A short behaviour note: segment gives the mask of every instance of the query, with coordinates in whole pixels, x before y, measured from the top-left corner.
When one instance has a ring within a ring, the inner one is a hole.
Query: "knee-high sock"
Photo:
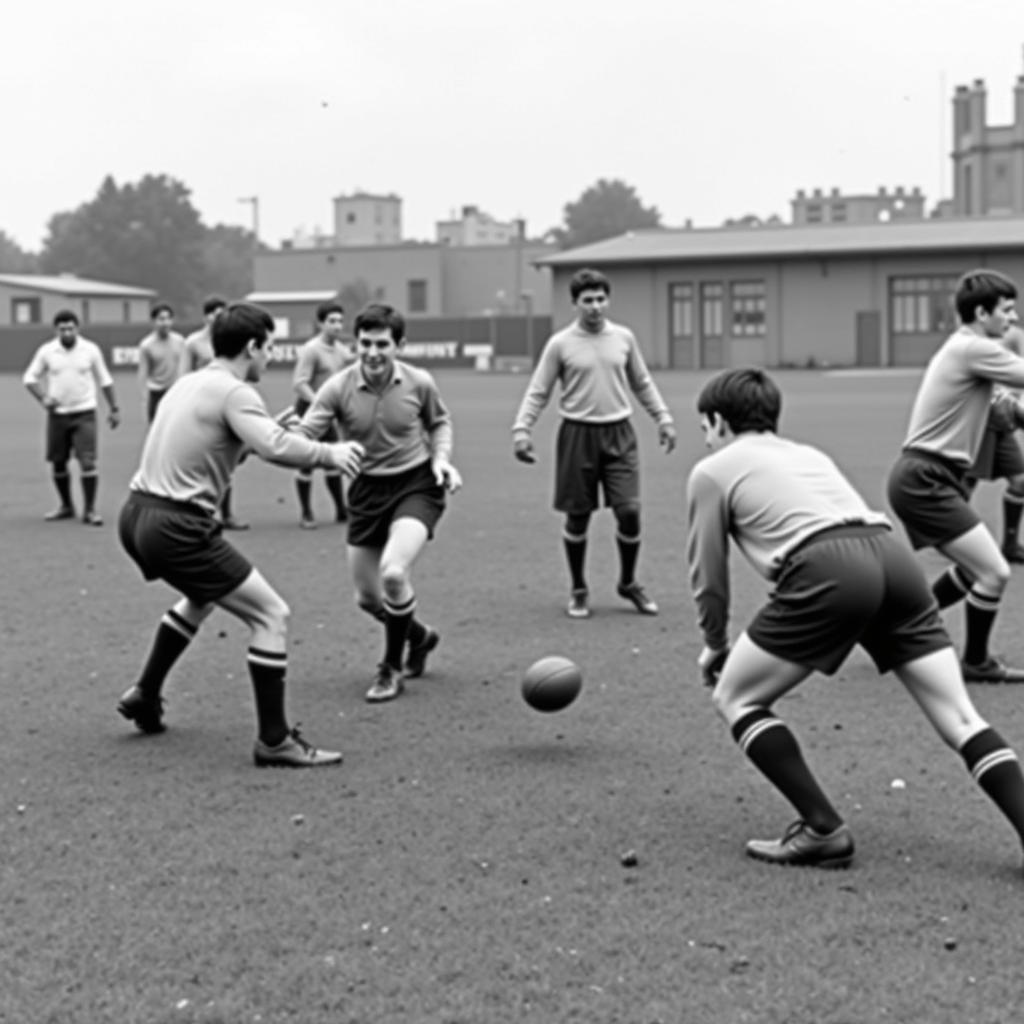
[[[732,726],[733,737],[749,759],[775,787],[794,807],[802,819],[816,831],[823,834],[830,833],[842,823],[841,818],[818,784],[806,763],[795,737],[786,725],[767,709],[761,708],[749,712]]]
[[[965,607],[966,617],[964,661],[975,665],[983,663],[989,656],[989,640],[995,618],[999,608],[1000,597],[982,593],[974,584],[968,594]]]
[[[385,620],[385,643],[384,662],[396,670],[400,670],[403,663],[403,652],[416,606],[415,595],[411,595],[407,601],[395,605],[386,599],[383,604]]]
[[[94,470],[87,472],[83,472],[81,476],[81,484],[83,493],[84,511],[88,512],[94,510],[96,497],[98,486],[98,473]]]
[[[427,627],[414,616],[409,623],[407,638],[411,646],[421,643],[426,636]],[[359,605],[367,614],[384,625],[386,621],[385,610],[383,606]]]
[[[343,491],[342,478],[341,473],[327,473],[325,476],[325,482],[330,495],[334,503],[336,512],[336,519],[344,519],[346,514],[346,509]]]
[[[300,513],[303,518],[312,518],[311,498],[312,482],[310,478],[300,476],[296,478],[296,489],[300,506]]]
[[[147,659],[137,684],[142,692],[147,696],[152,697],[159,695],[163,684],[170,670],[197,633],[197,628],[191,625],[172,608],[165,612],[158,627]]]
[[[966,741],[959,750],[974,780],[999,808],[1024,842],[1024,778],[1016,755],[999,733],[990,727],[985,727]]]
[[[586,589],[585,567],[587,547],[587,536],[585,532],[581,535],[571,534],[567,529],[563,531],[563,544],[571,580],[571,586],[573,590]]]
[[[69,471],[65,468],[62,470],[54,470],[53,475],[53,481],[59,497],[62,508],[69,508],[73,507],[70,476]]]
[[[627,586],[633,583],[635,578],[635,571],[640,548],[640,521],[639,512],[634,509],[630,509],[617,514],[616,540],[620,562],[620,585]]]
[[[948,607],[966,597],[970,589],[970,582],[957,566],[952,566],[936,579],[932,586],[932,592],[941,610]]]
[[[259,739],[270,746],[275,746],[282,742],[290,732],[285,711],[285,680],[287,669],[287,655],[283,652],[274,652],[250,646],[247,655],[247,664],[252,684],[255,701]]]
[[[1010,491],[1004,493],[1003,504],[1003,515],[1004,531],[1003,542],[1006,547],[1017,543],[1020,524],[1024,507],[1024,496]]]

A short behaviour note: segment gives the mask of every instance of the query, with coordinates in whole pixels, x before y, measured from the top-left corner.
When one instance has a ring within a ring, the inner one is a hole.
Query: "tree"
[[[234,226],[219,224],[206,230],[203,239],[204,290],[208,293],[221,295],[233,299],[241,299],[253,289],[253,256],[256,249],[267,248],[261,244],[257,247],[254,236],[251,230]]]
[[[751,228],[755,228],[765,226],[780,226],[784,223],[778,215],[773,214],[766,218],[751,213],[738,218],[728,218],[723,223],[722,227]]]
[[[599,179],[596,183],[584,191],[578,199],[565,205],[563,209],[563,226],[552,230],[551,234],[562,248],[573,248],[616,236],[631,230],[657,228],[661,226],[661,215],[656,207],[644,207],[633,187],[620,180]]]
[[[37,269],[37,256],[25,251],[4,231],[0,229],[0,272],[13,274],[22,273],[34,273]]]
[[[111,175],[104,179],[95,198],[74,210],[55,214],[51,219],[40,260],[43,273],[71,272],[80,276],[151,288],[174,306],[180,318],[196,317],[201,296],[207,290],[203,246],[205,231],[200,216],[190,200],[190,191],[184,184],[165,175],[146,175],[137,183],[118,186]]]

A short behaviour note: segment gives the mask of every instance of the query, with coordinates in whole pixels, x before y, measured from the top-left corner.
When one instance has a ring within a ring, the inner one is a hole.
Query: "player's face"
[[[385,329],[361,330],[357,338],[357,351],[364,378],[371,384],[382,384],[390,380],[399,345],[394,341],[390,327]]]
[[[273,347],[273,337],[269,336],[261,346],[251,342],[250,354],[251,358],[246,371],[246,380],[251,383],[255,383],[259,381],[271,358]]]
[[[322,323],[321,327],[324,337],[333,343],[339,341],[343,337],[344,329],[344,316],[340,313],[330,313]]]
[[[1018,322],[1018,318],[1015,299],[1000,297],[992,313],[980,312],[979,319],[987,336],[995,338],[1002,338],[1011,327]]]
[[[700,418],[700,425],[704,438],[705,446],[712,451],[716,450],[724,445],[727,439],[723,422],[717,413],[713,413],[710,417],[706,414],[702,414]]]
[[[602,289],[589,289],[581,292],[574,303],[581,323],[588,330],[597,331],[601,330],[605,322],[609,300],[607,293]]]
[[[78,333],[78,326],[73,322],[67,321],[56,324],[57,335],[62,345],[66,348],[70,348],[74,346]]]
[[[173,326],[173,316],[165,311],[161,311],[154,320],[156,331],[160,337],[165,338],[169,335]]]
[[[212,326],[214,322],[220,315],[223,311],[225,307],[218,307],[209,313],[205,314],[204,318],[205,322],[208,326]]]

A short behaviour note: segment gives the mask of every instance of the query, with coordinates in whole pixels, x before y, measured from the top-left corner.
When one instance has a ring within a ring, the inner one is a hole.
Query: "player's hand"
[[[529,464],[535,464],[536,458],[532,441],[528,438],[522,438],[514,441],[513,452],[516,459],[521,462]]]
[[[658,426],[658,436],[659,444],[664,447],[667,454],[673,451],[676,446],[677,440],[677,434],[674,425],[670,423],[665,423]]]
[[[432,468],[437,485],[443,487],[450,493],[454,493],[462,487],[462,479],[458,470],[445,459],[433,459]]]
[[[334,442],[329,445],[336,467],[350,477],[356,477],[361,471],[363,458],[365,454],[365,450],[359,442],[343,442]]]
[[[48,411],[54,411],[58,404],[57,399],[51,396],[47,396],[42,399],[42,407]]]
[[[115,429],[119,426],[121,421],[120,412],[113,409],[109,411],[107,419],[108,424],[111,429]]]
[[[728,646],[717,651],[705,646],[702,650],[697,661],[701,673],[703,685],[710,688],[716,686],[729,654]]]

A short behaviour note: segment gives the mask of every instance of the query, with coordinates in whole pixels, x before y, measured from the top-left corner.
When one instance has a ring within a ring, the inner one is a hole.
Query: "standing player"
[[[364,450],[361,473],[349,486],[348,560],[358,606],[385,626],[384,654],[366,698],[370,702],[390,701],[403,692],[403,677],[418,677],[424,673],[427,655],[438,645],[440,633],[415,619],[416,599],[410,576],[412,568],[445,509],[445,491],[454,492],[461,486],[461,477],[451,462],[452,421],[431,374],[398,359],[405,334],[405,319],[389,305],[371,304],[358,314],[354,325],[358,362],[330,378],[318,392],[301,425],[308,436],[319,437],[335,422],[344,438],[360,442]],[[403,652],[407,641],[409,648],[403,671]]]
[[[1008,351],[1001,339],[1016,320],[1014,283],[998,272],[982,269],[965,273],[958,282],[954,300],[961,325],[940,347],[927,366],[915,400],[903,449],[888,477],[889,504],[904,524],[913,548],[934,547],[954,563],[933,585],[933,592],[941,609],[966,598],[966,623],[962,670],[967,682],[1024,682],[1024,670],[1009,666],[989,652],[989,639],[1002,595],[1010,577],[1010,568],[996,541],[969,503],[970,489],[966,478],[981,445],[995,384],[1024,388],[1024,360]]]
[[[331,376],[353,360],[344,340],[344,308],[339,302],[329,301],[321,304],[316,311],[318,334],[300,346],[292,382],[296,397],[294,407],[296,414],[301,417],[310,406],[319,387]],[[311,508],[312,470],[304,469],[297,475],[296,486],[300,507],[300,526],[305,529],[316,529],[316,522]],[[325,483],[334,502],[336,522],[344,522],[347,518],[340,470],[327,470],[325,474]],[[328,440],[336,440],[336,430],[333,426],[323,436]]]
[[[289,726],[285,712],[286,636],[289,607],[255,567],[224,539],[215,514],[244,448],[277,465],[337,467],[351,473],[359,472],[359,445],[319,443],[287,432],[270,417],[260,396],[250,382],[258,381],[269,360],[273,320],[262,308],[242,302],[226,308],[213,327],[214,360],[208,367],[181,380],[161,405],[151,427],[119,523],[120,540],[147,580],[161,578],[184,596],[163,616],[139,681],[122,696],[117,710],[146,734],[164,731],[161,691],[166,675],[216,605],[241,619],[252,630],[247,662],[255,697],[258,732],[254,753],[255,764],[309,767],[341,762],[341,754],[317,750]]]
[[[112,380],[99,346],[79,335],[79,319],[73,311],[61,310],[52,321],[58,335],[38,348],[23,377],[25,386],[47,412],[46,443],[46,460],[51,463],[53,479],[60,501],[58,508],[44,517],[48,522],[75,518],[68,462],[73,453],[79,462],[83,497],[83,523],[102,527],[103,521],[95,506],[98,483],[97,454],[97,389],[102,390],[109,409],[108,424],[113,429],[120,424],[120,416]]]
[[[160,402],[178,375],[185,344],[183,336],[173,330],[174,316],[172,307],[166,303],[157,303],[150,312],[154,330],[140,341],[138,346],[139,362],[139,379],[145,402],[146,423],[151,423]]]
[[[611,287],[603,273],[581,269],[570,281],[570,294],[578,315],[575,322],[548,339],[520,406],[512,429],[515,458],[528,464],[537,461],[530,434],[557,381],[561,387],[559,410],[562,420],[557,439],[554,508],[564,514],[563,542],[571,580],[569,617],[586,619],[590,614],[585,568],[588,529],[592,513],[599,507],[599,488],[615,517],[620,570],[617,592],[643,614],[656,615],[659,609],[634,577],[640,543],[639,457],[627,386],[658,425],[659,443],[670,453],[677,442],[672,417],[647,369],[636,338],[629,329],[606,319]]]
[[[226,300],[217,296],[210,296],[203,302],[204,326],[186,337],[179,370],[179,376],[201,369],[210,363],[214,357],[212,341],[212,329],[217,319],[227,306]],[[224,492],[219,514],[224,529],[243,531],[249,529],[249,524],[236,518],[232,510],[232,490],[229,486]]]
[[[985,432],[978,455],[968,474],[969,485],[973,488],[979,480],[1006,479],[1002,503],[1003,527],[1002,553],[1009,563],[1024,563],[1024,550],[1019,541],[1019,530],[1024,504],[1024,454],[1015,435],[1018,425],[1012,406],[1003,401],[1007,395],[1012,403],[1018,396],[999,387],[989,411]],[[1013,324],[1002,339],[1008,350],[1019,356],[1024,354],[1024,330]]]
[[[776,864],[844,868],[854,856],[851,832],[815,779],[791,730],[772,710],[774,703],[816,670],[833,675],[856,644],[863,646],[881,672],[894,671],[943,740],[961,755],[976,784],[998,805],[1024,843],[1024,781],[1016,755],[976,711],[964,685],[955,653],[925,579],[910,550],[893,533],[887,517],[869,509],[831,460],[819,450],[776,435],[782,397],[773,381],[759,368],[721,372],[704,386],[696,403],[706,444],[713,452],[697,463],[688,480],[690,577],[705,646],[698,660],[706,682],[715,686],[711,699],[743,752],[800,815],[780,839],[748,841],[747,855]],[[773,583],[772,595],[730,650],[727,632],[730,602],[728,553],[730,536],[758,573]]]

